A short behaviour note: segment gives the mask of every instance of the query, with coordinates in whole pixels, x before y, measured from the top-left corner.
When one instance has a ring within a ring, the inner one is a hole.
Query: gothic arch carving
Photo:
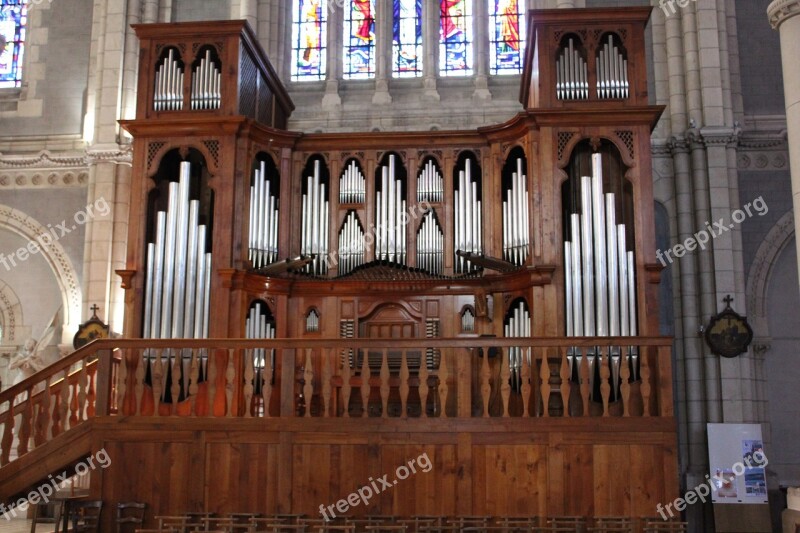
[[[791,240],[795,236],[793,212],[791,210],[780,218],[767,234],[756,252],[752,265],[748,274],[746,290],[747,306],[747,312],[754,331],[755,343],[769,343],[770,334],[767,317],[767,292],[773,267],[778,258]]]
[[[16,293],[8,284],[0,279],[0,325],[2,325],[2,343],[6,345],[18,344],[22,342],[21,338],[16,344],[14,341],[18,340],[17,328],[23,326],[23,317],[21,304]]]
[[[50,245],[41,248],[40,253],[53,271],[61,293],[64,316],[64,325],[80,323],[82,294],[77,274],[66,252],[58,241],[53,241]],[[5,228],[29,240],[34,240],[50,231],[37,221],[24,213],[8,206],[0,204],[0,228]]]

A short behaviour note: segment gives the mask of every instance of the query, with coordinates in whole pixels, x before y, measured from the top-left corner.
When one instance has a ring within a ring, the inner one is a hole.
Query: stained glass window
[[[327,30],[326,10],[322,0],[293,0],[293,16],[292,35],[293,51],[292,80],[299,81],[324,79],[326,72],[326,52]]]
[[[0,88],[14,88],[21,87],[23,57],[27,18],[27,0],[0,0]]]
[[[375,72],[375,21],[374,17],[375,9],[374,0],[347,0],[345,7],[344,44],[344,70],[343,74],[345,79],[362,79],[374,77]]]
[[[490,23],[489,33],[490,39],[490,74],[517,74],[521,72],[525,30],[524,25],[525,19],[521,9],[522,0],[490,0],[490,11],[489,15]]]
[[[468,76],[473,74],[473,37],[472,0],[440,0],[440,74],[444,76]]]
[[[417,77],[422,75],[422,0],[393,0],[393,77]]]

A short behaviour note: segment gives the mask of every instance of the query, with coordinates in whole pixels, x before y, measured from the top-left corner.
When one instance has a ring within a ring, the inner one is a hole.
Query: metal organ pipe
[[[339,248],[338,252],[339,260],[339,267],[338,271],[339,275],[345,274],[364,263],[364,233],[359,222],[357,215],[354,211],[349,211],[339,233]]]
[[[308,176],[306,191],[302,198],[302,214],[301,253],[305,256],[313,256],[314,260],[306,266],[306,270],[315,275],[323,275],[327,273],[327,264],[326,257],[328,253],[328,219],[329,205],[325,186],[322,182],[320,170],[320,161],[315,159],[313,176]]]
[[[443,267],[443,252],[444,236],[433,211],[429,211],[424,217],[417,236],[417,267],[434,274],[441,274]]]
[[[614,193],[602,193],[602,162],[600,154],[595,154],[592,159],[593,177],[581,177],[580,207],[581,213],[570,214],[570,235],[564,246],[566,332],[567,336],[637,336],[635,271],[634,252],[627,249],[625,223],[618,223],[616,215],[616,198]],[[610,351],[615,395],[617,392],[621,347],[612,347]],[[634,370],[631,375],[635,379],[637,348],[630,345],[627,354]],[[579,348],[570,348],[570,353],[580,356]],[[591,369],[590,381],[594,375]]]
[[[180,168],[180,182],[169,182],[167,211],[156,212],[155,241],[147,244],[148,255],[146,264],[145,311],[143,333],[144,338],[206,338],[208,333],[208,322],[211,263],[211,253],[206,251],[206,226],[198,223],[200,206],[198,201],[189,199],[191,176],[190,162],[182,162]]]
[[[579,51],[574,49],[574,41],[570,38],[566,47],[563,48],[560,55],[556,60],[556,98],[562,100],[577,100],[588,99],[588,66],[585,60],[581,55]]]
[[[278,261],[278,234],[279,212],[279,201],[277,197],[272,195],[272,180],[267,176],[266,163],[261,161],[259,166],[254,172],[253,184],[250,189],[250,216],[249,243],[249,256],[254,268],[258,269]],[[303,225],[304,231],[307,226]]]
[[[207,49],[197,68],[193,71],[191,102],[191,109],[195,110],[218,109],[221,104],[221,74],[220,70],[211,57],[211,50]]]
[[[175,57],[175,50],[170,48],[167,55],[157,69],[155,78],[154,107],[155,111],[164,111],[181,110],[183,106],[183,86],[184,74],[179,62]]]
[[[530,318],[530,314],[524,301],[519,301],[516,307],[510,311],[511,314],[507,322],[504,326],[504,336],[507,338],[516,338],[529,337],[531,329]],[[508,352],[509,366],[513,374],[518,372],[522,369],[523,351],[522,347],[511,347]],[[530,363],[530,355],[529,350],[525,350],[527,353],[527,362]]]
[[[482,254],[482,209],[481,202],[478,198],[478,184],[477,179],[473,179],[471,168],[471,159],[466,159],[464,170],[459,171],[458,187],[454,194],[455,215],[454,226],[454,251],[470,252],[476,254]],[[472,269],[471,263],[459,255],[455,257],[456,272],[465,273]]]
[[[364,177],[361,173],[355,161],[351,161],[343,173],[340,179],[340,203],[363,203],[365,198],[366,182]]]
[[[395,177],[395,154],[390,154],[389,159],[389,165],[382,167],[381,176],[381,187],[376,196],[376,222],[377,228],[376,259],[404,264],[406,259],[406,251],[405,226],[407,222],[406,203],[402,196],[402,180]]]
[[[602,99],[623,98],[628,98],[630,86],[628,76],[627,61],[619,47],[615,45],[613,36],[609,35],[607,40],[598,54],[598,65],[597,88],[598,98]]]
[[[418,178],[417,193],[418,201],[423,202],[441,202],[444,194],[444,183],[442,177],[433,161],[429,160],[421,172]]]
[[[512,173],[511,186],[505,193],[506,198],[503,203],[503,233],[504,237],[503,248],[505,260],[518,265],[523,265],[528,257],[530,241],[529,220],[529,198],[527,186],[527,178],[523,172],[522,159],[517,159],[517,172]]]

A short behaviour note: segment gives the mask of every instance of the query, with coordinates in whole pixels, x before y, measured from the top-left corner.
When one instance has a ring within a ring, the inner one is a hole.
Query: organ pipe
[[[381,171],[380,189],[377,193],[376,200],[377,211],[376,216],[377,235],[375,259],[405,264],[406,260],[406,252],[405,225],[409,219],[406,210],[406,202],[402,197],[402,180],[395,177],[396,159],[394,154],[390,154],[388,166],[382,166]]]
[[[256,302],[250,309],[245,325],[245,334],[247,339],[271,339],[275,338],[275,328],[266,308],[266,305],[260,302]],[[274,372],[274,350],[268,350],[264,348],[255,348],[251,352],[255,374],[255,393],[260,394],[262,384],[267,380],[272,380],[271,372]],[[264,371],[266,367],[267,357],[269,357],[270,365],[268,368],[270,375],[264,375]]]
[[[221,71],[211,57],[211,50],[207,49],[204,56],[195,70],[192,77],[191,100],[191,109],[196,110],[218,109],[221,104]]]
[[[278,260],[278,235],[279,213],[279,199],[271,193],[273,180],[267,176],[266,163],[261,161],[259,166],[254,172],[253,184],[250,188],[250,212],[249,257],[253,267],[257,269],[273,263]]]
[[[181,110],[183,107],[183,87],[184,73],[179,61],[175,57],[175,50],[170,48],[167,55],[158,67],[155,77],[154,108],[157,111],[168,111]]]
[[[477,178],[473,178],[471,168],[472,160],[468,158],[465,162],[465,169],[459,171],[457,187],[454,193],[455,216],[454,221],[454,251],[482,255],[482,207],[479,199]],[[455,262],[455,269],[457,273],[465,273],[474,269],[475,265],[456,253]]]
[[[592,159],[592,177],[581,177],[580,212],[570,214],[570,237],[564,244],[565,300],[566,336],[637,336],[636,312],[636,291],[634,275],[634,252],[627,249],[625,222],[619,223],[616,216],[616,199],[614,193],[603,193],[602,163],[601,154],[593,154]],[[610,351],[615,394],[617,393],[621,347],[612,347]],[[628,362],[635,369],[638,355],[636,347],[627,347]],[[590,348],[590,381],[594,376],[593,366],[595,351]],[[571,348],[568,353],[577,358],[581,355],[578,348]]]
[[[191,173],[190,163],[182,162],[180,168],[179,182],[169,182],[167,211],[156,212],[155,237],[154,242],[148,243],[145,279],[144,326],[143,337],[148,338],[207,338],[210,287],[211,253],[206,251],[206,226],[199,223],[199,200],[189,200]]]
[[[351,161],[342,174],[340,181],[339,192],[340,203],[344,204],[349,203],[363,203],[365,198],[366,182],[364,177],[355,161]]]
[[[329,204],[325,185],[322,181],[320,170],[320,161],[315,159],[313,176],[308,176],[306,191],[302,198],[302,208],[301,255],[314,258],[306,267],[306,270],[315,275],[327,275],[328,233],[328,222]]]
[[[359,221],[358,217],[354,211],[349,211],[339,233],[339,244],[338,255],[339,259],[338,274],[342,275],[350,272],[364,262],[364,232]]]
[[[626,98],[629,96],[629,90],[630,86],[628,77],[627,66],[627,60],[618,46],[614,44],[613,36],[609,35],[607,41],[598,53],[597,72],[597,90],[598,98],[603,99]]]
[[[521,299],[516,306],[510,311],[510,315],[504,325],[504,336],[507,338],[515,338],[530,337],[531,327],[530,313],[525,302]],[[522,368],[523,359],[530,365],[530,348],[510,347],[508,351],[509,366],[513,374],[518,376]]]
[[[434,274],[441,274],[443,269],[444,235],[433,210],[426,212],[417,235],[417,268],[427,271]]]
[[[502,208],[503,214],[503,256],[505,260],[517,265],[523,265],[528,257],[530,241],[529,218],[529,197],[527,185],[527,178],[524,173],[522,159],[517,159],[517,171],[512,174],[510,187],[506,190]]]
[[[433,161],[429,160],[421,171],[417,181],[417,193],[418,201],[423,202],[442,202],[444,194],[444,182],[442,177]]]
[[[556,95],[558,100],[583,100],[588,99],[589,86],[588,83],[588,66],[585,59],[581,55],[579,51],[574,49],[574,43],[572,38],[570,38],[566,47],[562,48],[560,56],[556,60]]]

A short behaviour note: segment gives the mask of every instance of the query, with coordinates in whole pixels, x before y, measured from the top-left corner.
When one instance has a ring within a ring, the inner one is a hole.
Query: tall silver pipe
[[[609,336],[620,336],[619,266],[616,224],[616,206],[614,193],[608,193],[605,195],[606,205],[606,232],[608,256],[608,277],[607,275],[609,290]]]
[[[178,192],[178,183],[174,182],[169,182],[169,193],[167,217],[167,230],[165,243],[164,262],[164,282],[162,296],[162,309],[161,338],[169,338],[172,330],[171,329],[173,317],[172,308],[173,293],[175,285],[175,244],[177,232],[177,206],[179,197]]]
[[[199,225],[197,233],[197,272],[195,289],[196,295],[196,309],[194,317],[194,338],[203,338],[204,315],[206,307],[206,302],[209,296],[206,290],[206,227],[205,225]]]
[[[205,291],[206,295],[204,299],[204,304],[205,306],[203,316],[203,331],[202,338],[208,338],[209,326],[209,321],[211,282],[211,273],[212,257],[211,253],[206,253],[205,260],[205,273],[206,277],[205,282]]]
[[[180,165],[180,174],[178,192],[177,230],[175,248],[175,285],[172,304],[173,311],[172,338],[181,338],[184,333],[184,319],[187,265],[187,240],[189,232],[189,199],[190,163],[183,161]]]
[[[151,338],[151,327],[153,299],[153,276],[155,245],[154,243],[148,243],[147,246],[146,272],[145,289],[145,301],[143,327],[143,338]]]
[[[594,267],[596,276],[595,283],[596,318],[596,335],[601,336],[608,336],[608,300],[607,267],[606,228],[602,187],[603,183],[601,154],[593,154],[592,159],[593,170],[592,185],[592,209],[593,219]]]
[[[155,255],[153,279],[153,310],[150,331],[151,338],[160,338],[161,334],[163,294],[164,280],[163,276],[166,235],[166,212],[160,210],[156,216],[156,230]]]
[[[572,264],[573,284],[572,282],[573,295],[572,299],[573,305],[573,323],[576,336],[584,336],[584,331],[583,296],[581,268],[582,266],[581,253],[583,249],[581,235],[581,215],[575,213],[571,215],[571,230]]]
[[[581,198],[582,204],[581,223],[582,261],[583,287],[584,335],[589,336],[595,336],[595,318],[594,285],[595,281],[593,269],[594,261],[594,248],[592,240],[592,223],[593,219],[591,195],[591,178],[585,175],[581,180]]]
[[[625,224],[618,224],[617,229],[617,239],[619,267],[620,291],[620,321],[621,327],[620,332],[622,336],[630,336],[630,325],[628,309],[629,303],[629,297],[628,293],[629,289],[628,283],[627,262],[626,235]]]
[[[196,311],[196,304],[197,298],[196,289],[197,271],[198,229],[199,207],[199,201],[191,200],[189,208],[189,227],[187,259],[186,294],[184,312],[184,325],[183,338],[190,338],[193,336],[194,326],[194,314]]]

